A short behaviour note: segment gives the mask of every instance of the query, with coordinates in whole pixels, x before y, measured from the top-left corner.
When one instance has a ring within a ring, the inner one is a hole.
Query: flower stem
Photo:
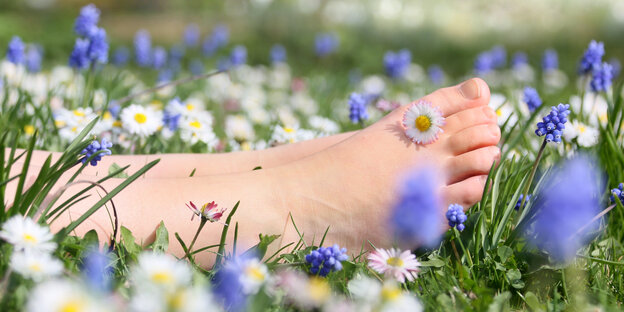
[[[545,137],[544,140],[541,146],[530,174],[522,194],[523,194],[523,199],[522,199],[518,213],[518,215],[522,215],[522,211],[523,211],[526,200],[528,196],[529,190],[535,175],[538,166],[541,159],[543,155],[543,153],[548,142],[547,141]]]
[[[201,221],[197,231],[191,243],[188,248],[188,252],[187,256],[192,262],[191,254],[192,256],[192,249],[202,229],[207,222],[207,220],[203,218],[201,218]]]
[[[461,248],[468,261],[468,262],[471,267],[471,269],[474,265],[472,258],[469,251],[464,246],[460,238],[460,234],[457,228],[453,227],[453,229],[455,236],[456,240],[458,241]]]

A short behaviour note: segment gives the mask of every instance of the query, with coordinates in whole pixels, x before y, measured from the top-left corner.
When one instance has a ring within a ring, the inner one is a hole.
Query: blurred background
[[[527,52],[529,64],[539,68],[543,52],[550,47],[558,50],[560,68],[570,74],[574,73],[580,55],[591,39],[605,42],[609,56],[622,56],[624,51],[624,0],[527,0],[519,1],[483,0],[470,1],[460,0],[433,1],[405,0],[229,0],[225,1],[173,0],[0,0],[0,50],[3,54],[12,35],[19,35],[26,43],[39,43],[44,49],[43,69],[67,60],[75,41],[73,23],[82,6],[92,2],[102,11],[100,24],[107,32],[112,51],[125,45],[132,52],[133,38],[138,30],[143,29],[151,32],[152,45],[170,47],[182,42],[185,30],[190,23],[198,26],[200,43],[210,36],[217,25],[226,25],[229,29],[230,45],[244,45],[247,49],[247,62],[251,64],[269,64],[271,46],[282,43],[288,53],[288,60],[295,74],[301,75],[316,71],[329,69],[338,74],[346,74],[355,69],[363,74],[383,71],[382,57],[386,51],[407,48],[412,52],[412,61],[425,67],[438,63],[444,71],[452,75],[461,75],[471,72],[477,53],[502,44],[510,54],[519,51]],[[331,57],[319,58],[315,52],[315,36],[323,31],[337,35],[339,46]]]

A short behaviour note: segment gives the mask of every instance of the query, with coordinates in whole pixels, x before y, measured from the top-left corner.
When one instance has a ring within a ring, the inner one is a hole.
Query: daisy
[[[154,109],[135,104],[133,104],[123,109],[120,115],[123,127],[130,133],[145,137],[155,133],[162,125],[162,112],[154,110]]]
[[[111,311],[116,309],[112,308],[110,302],[106,304],[99,302],[87,292],[85,287],[74,282],[66,280],[53,280],[39,284],[28,296],[28,301],[26,305],[26,311],[38,312],[67,311],[87,311],[91,312],[96,311]]]
[[[136,287],[140,289],[146,289],[160,291],[171,291],[190,284],[191,280],[191,271],[185,263],[178,261],[169,255],[145,252],[140,255],[138,259],[138,263],[131,269],[130,278]]]
[[[330,119],[319,116],[311,116],[308,120],[309,125],[313,128],[317,130],[326,135],[339,133],[340,129],[338,124]]]
[[[29,218],[23,218],[22,216],[16,215],[8,220],[4,223],[0,232],[0,237],[14,246],[16,250],[24,250],[44,252],[53,252],[56,248],[56,243],[52,241],[53,239],[53,235],[47,227],[42,227]]]
[[[307,275],[299,271],[289,270],[279,273],[277,284],[285,292],[287,299],[303,310],[309,310],[320,307],[327,303],[332,297],[331,287],[330,286],[326,279],[315,276],[308,278]]]
[[[11,257],[11,268],[16,272],[25,277],[33,280],[39,282],[47,278],[60,275],[63,270],[63,264],[57,259],[46,253],[36,252],[14,252]]]
[[[212,129],[212,116],[207,112],[199,112],[193,117],[184,117],[182,121],[179,125],[181,139],[191,144],[195,144],[198,142],[202,142],[207,144],[210,150],[214,149],[218,143],[218,139]]]
[[[129,310],[133,312],[163,312],[172,311],[195,312],[205,312],[220,311],[211,294],[202,287],[190,287],[180,289],[164,294],[162,294],[146,291],[142,289],[137,289],[135,294],[131,298],[129,306]]]
[[[197,208],[193,202],[188,202],[190,203],[185,205],[196,215],[201,217],[203,219],[207,220],[211,222],[215,222],[219,221],[223,214],[226,210],[226,208],[216,209],[217,205],[213,200],[212,202],[206,203],[200,208]],[[190,219],[192,220],[194,216]]]
[[[596,145],[598,141],[599,135],[599,131],[595,128],[591,126],[585,124],[576,120],[572,120],[570,126],[566,127],[563,131],[563,135],[565,139],[569,142],[576,138],[579,146],[586,147],[590,147]]]
[[[443,131],[441,128],[445,123],[440,111],[436,108],[434,108],[430,102],[423,101],[419,101],[412,104],[405,113],[403,119],[403,125],[405,128],[405,133],[414,143],[421,144],[428,144],[437,140],[438,134]]]
[[[237,141],[241,142],[253,140],[255,133],[252,125],[244,116],[240,115],[230,115],[226,117],[225,124],[225,131],[228,138],[234,139]]]
[[[369,262],[368,266],[379,273],[394,277],[398,281],[402,283],[407,279],[409,281],[413,281],[419,271],[420,264],[412,253],[408,250],[401,252],[401,250],[393,248],[389,250],[378,248],[376,250],[369,254],[368,258]]]

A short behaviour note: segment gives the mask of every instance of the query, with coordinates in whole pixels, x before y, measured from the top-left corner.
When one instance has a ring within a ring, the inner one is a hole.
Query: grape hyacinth
[[[616,197],[619,199],[622,204],[624,204],[624,183],[620,183],[617,188],[612,189],[610,198],[613,203],[616,203]]]
[[[336,50],[338,46],[338,39],[336,35],[331,33],[320,33],[315,38],[315,51],[318,57],[324,57],[328,55]]]
[[[186,28],[184,32],[184,44],[187,46],[192,47],[197,46],[198,43],[200,38],[200,31],[199,27],[195,24],[191,24],[186,27]]]
[[[526,207],[531,199],[532,195],[530,194],[527,195],[525,200],[524,198],[524,194],[520,194],[517,202],[514,208],[515,210],[519,210],[521,206],[524,207]],[[524,199],[524,205],[522,203]]]
[[[590,84],[590,86],[593,92],[606,92],[612,84],[613,74],[613,70],[612,66],[608,63],[605,62],[601,64],[594,64],[593,68],[591,72],[592,74],[592,78]]]
[[[148,67],[151,63],[151,58],[152,54],[151,49],[151,40],[150,33],[146,30],[139,30],[135,35],[134,39],[135,59],[138,65],[142,67]]]
[[[431,65],[428,69],[428,75],[432,83],[436,85],[440,85],[444,83],[445,77],[444,71],[442,69],[439,65]]]
[[[350,95],[348,103],[349,103],[349,108],[350,112],[349,117],[353,124],[354,123],[362,122],[368,119],[369,117],[368,113],[366,109],[366,106],[368,102],[367,97],[361,94],[355,92]]]
[[[25,65],[27,70],[32,73],[36,73],[40,71],[41,69],[42,57],[43,51],[42,53],[42,48],[39,46],[31,46],[27,51],[26,55],[25,56]]]
[[[84,69],[88,68],[89,64],[88,51],[90,42],[86,39],[81,38],[77,38],[75,43],[74,48],[70,55],[69,61],[69,65],[74,68],[80,69]]]
[[[94,4],[90,4],[83,7],[80,12],[79,16],[75,19],[74,30],[77,35],[81,37],[89,37],[93,36],[98,29],[97,25],[99,21],[100,15],[100,11]]]
[[[247,50],[245,46],[239,45],[234,47],[230,55],[230,62],[231,66],[237,66],[246,63],[247,57]]]
[[[465,225],[463,224],[467,219],[467,217],[463,210],[463,206],[456,204],[451,204],[448,208],[446,215],[447,220],[450,227],[456,227],[458,231],[462,231],[465,229]]]
[[[546,72],[558,69],[558,56],[556,51],[552,49],[549,49],[544,52],[542,59],[542,68],[544,72]]]
[[[91,62],[104,64],[108,62],[108,53],[109,45],[108,45],[106,32],[103,28],[98,28],[90,38],[89,36],[90,43],[88,51],[88,56]]]
[[[169,101],[169,102],[163,111],[163,123],[165,127],[172,131],[176,131],[179,126],[179,122],[182,115],[181,112],[184,108],[182,103],[179,98],[180,97],[176,97]]]
[[[570,105],[568,104],[559,104],[558,106],[552,107],[551,111],[548,116],[543,117],[543,121],[537,123],[537,128],[535,131],[536,135],[540,136],[546,136],[546,142],[553,142],[557,143],[561,142],[561,138],[562,132],[565,128],[565,124],[567,121],[567,117],[570,113],[569,109]]]
[[[86,69],[96,64],[106,64],[108,61],[108,52],[109,48],[106,31],[96,26],[99,19],[99,10],[92,4],[82,8],[81,13],[76,20],[75,26],[75,30],[79,37],[76,41],[73,50],[70,55],[69,62],[70,66],[77,69]]]
[[[540,106],[541,106],[542,102],[542,101],[536,89],[535,89],[531,87],[525,87],[523,100],[527,105],[530,111],[532,112]]]
[[[528,65],[528,57],[526,53],[522,52],[517,52],[513,55],[512,60],[512,68],[515,69],[521,68]]]
[[[14,36],[9,43],[6,58],[8,61],[14,64],[21,64],[24,62],[25,54],[24,56],[25,51],[25,47],[20,37]]]
[[[488,73],[493,70],[494,66],[493,65],[493,61],[491,53],[489,51],[485,51],[485,52],[480,53],[475,60],[474,66],[474,70],[477,75],[484,75]]]
[[[348,255],[346,255],[346,248],[341,248],[336,244],[331,247],[321,247],[316,250],[311,251],[305,258],[306,262],[311,264],[310,273],[322,276],[326,276],[333,271],[339,271],[343,268],[341,262],[348,260]]]
[[[507,61],[507,56],[506,51],[504,47],[499,45],[492,48],[489,52],[491,56],[492,64],[493,68],[501,68],[505,66]]]
[[[612,58],[611,60],[610,58],[609,64],[610,64],[612,68],[612,72],[613,78],[617,78],[619,75],[621,71],[621,65],[620,61],[616,58]]]
[[[595,168],[595,161],[585,156],[580,156],[567,161],[555,169],[547,179],[534,204],[534,208],[536,212],[534,226],[528,226],[526,234],[531,242],[540,249],[547,252],[553,260],[559,263],[564,263],[574,258],[577,252],[587,241],[586,234],[596,230],[598,222],[589,223],[600,211],[600,198],[603,189],[601,185],[602,180]]]
[[[270,55],[270,59],[273,64],[282,63],[286,62],[287,55],[286,50],[283,45],[277,44],[271,48]]]
[[[411,63],[411,53],[408,49],[403,49],[397,52],[389,51],[385,53],[383,61],[386,74],[391,78],[396,79],[400,79],[404,77]]]
[[[167,52],[164,47],[156,46],[158,47],[154,47],[152,54],[151,64],[154,69],[161,69],[165,67],[167,60]]]
[[[597,42],[593,39],[589,44],[589,45],[582,58],[579,65],[579,70],[578,70],[580,74],[588,74],[592,72],[595,66],[600,64],[605,53],[604,46],[603,42]]]
[[[81,163],[85,164],[93,154],[99,153],[91,159],[89,163],[93,166],[96,166],[103,156],[112,154],[110,148],[114,145],[105,138],[103,138],[99,143],[96,139],[85,148],[80,153],[86,156],[81,159]]]

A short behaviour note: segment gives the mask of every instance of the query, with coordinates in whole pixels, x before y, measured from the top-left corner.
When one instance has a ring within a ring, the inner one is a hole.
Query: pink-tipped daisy
[[[417,144],[428,144],[437,140],[439,133],[443,132],[441,127],[445,124],[445,120],[438,108],[432,106],[430,102],[420,100],[420,101],[412,103],[403,116],[403,125],[405,129],[405,133],[410,140]]]
[[[368,258],[369,262],[368,266],[375,271],[381,274],[395,278],[399,282],[403,283],[406,279],[409,281],[413,281],[419,271],[420,262],[416,258],[409,250],[403,251],[393,248],[389,250],[378,248],[369,254]]]
[[[190,203],[185,205],[195,214],[191,219],[192,220],[195,215],[199,216],[203,219],[211,222],[215,222],[219,221],[226,209],[227,208],[220,209],[216,209],[217,205],[214,201],[202,205],[202,208],[197,208],[193,202],[188,202]]]

